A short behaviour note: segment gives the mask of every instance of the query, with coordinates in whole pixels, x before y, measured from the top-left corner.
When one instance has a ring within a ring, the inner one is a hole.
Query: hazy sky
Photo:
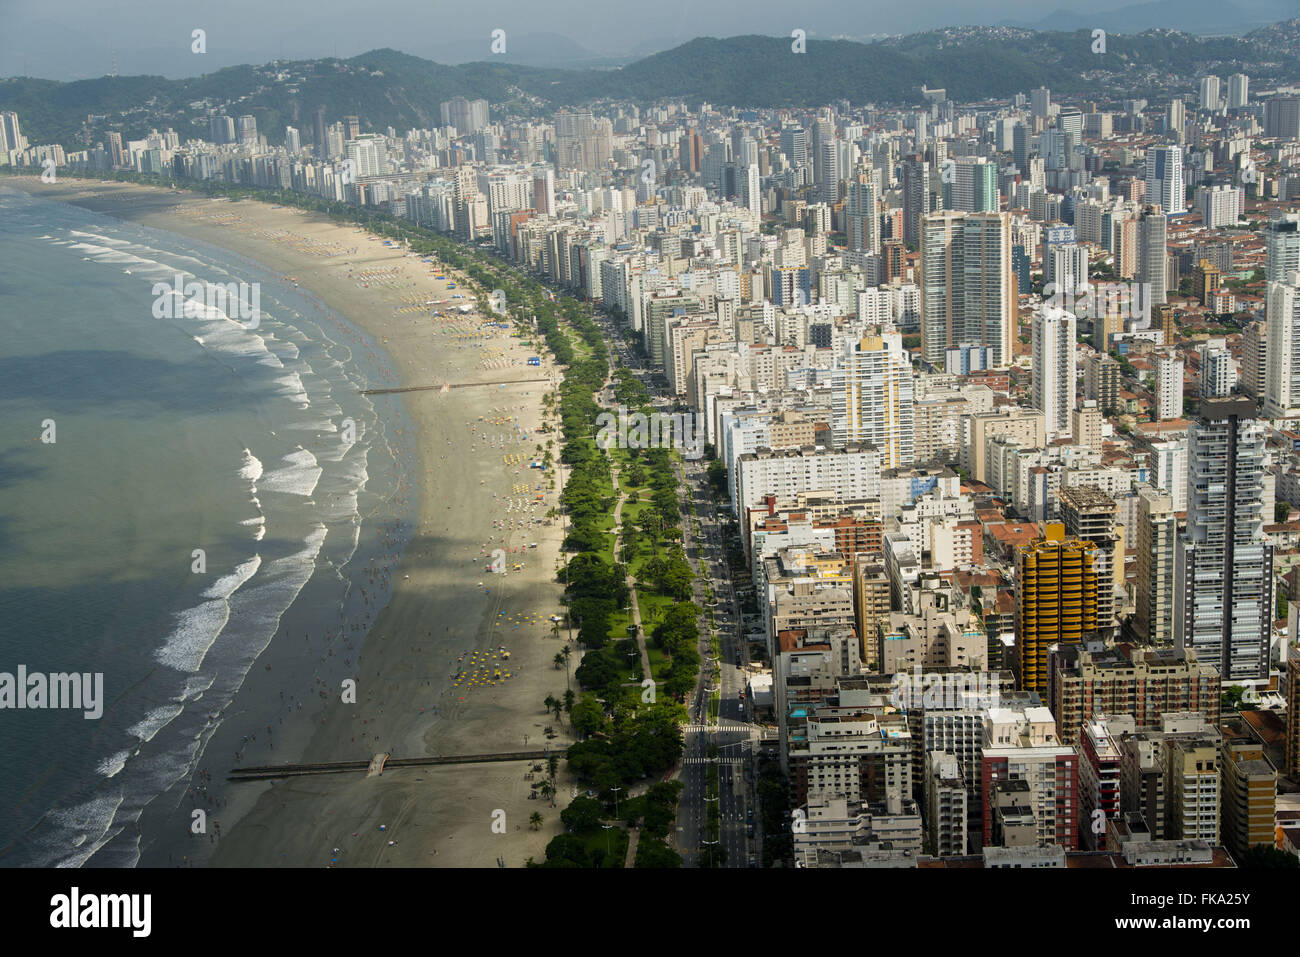
[[[818,37],[903,33],[943,26],[1010,21],[1039,23],[1056,11],[1106,11],[1128,6],[1136,0],[1038,0],[909,0],[812,0],[798,5],[788,0],[486,0],[471,3],[436,0],[216,0],[0,0],[0,76],[30,75],[62,80],[101,76],[111,71],[113,51],[120,74],[196,75],[239,63],[260,63],[281,56],[296,59],[333,55],[350,56],[384,46],[449,63],[488,58],[490,32],[497,27],[522,40],[529,34],[561,34],[598,56],[623,56],[666,48],[695,36],[786,35],[797,26]],[[1236,7],[1259,15],[1260,22],[1300,14],[1300,0],[1230,0]],[[191,32],[198,27],[207,32],[207,54],[191,53]],[[1199,2],[1225,8],[1229,3]]]

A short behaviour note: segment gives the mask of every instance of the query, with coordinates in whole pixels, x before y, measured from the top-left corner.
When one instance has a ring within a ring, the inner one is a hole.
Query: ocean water
[[[97,721],[71,710],[0,710],[0,865],[132,866],[151,839],[147,822],[178,805],[214,733],[235,716],[230,709],[252,668],[269,666],[271,640],[291,622],[313,649],[332,641],[329,666],[354,650],[387,595],[373,570],[398,558],[412,530],[415,472],[413,432],[396,397],[359,395],[365,385],[388,385],[388,360],[373,340],[281,277],[243,258],[204,243],[0,187],[0,535],[0,671],[103,673],[105,710]],[[174,309],[177,318],[155,317],[154,283],[172,284],[179,273],[187,283],[258,283],[261,315],[255,329],[233,308]],[[40,441],[52,419],[55,442]]]

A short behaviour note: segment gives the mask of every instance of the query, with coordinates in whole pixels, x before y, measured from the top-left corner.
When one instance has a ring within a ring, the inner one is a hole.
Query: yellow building
[[[1016,563],[1016,634],[1019,682],[1022,689],[1034,691],[1045,697],[1047,693],[1048,649],[1052,644],[1080,642],[1096,632],[1098,611],[1097,548],[1093,543],[1066,537],[1063,523],[1047,523],[1042,537],[1018,548]]]

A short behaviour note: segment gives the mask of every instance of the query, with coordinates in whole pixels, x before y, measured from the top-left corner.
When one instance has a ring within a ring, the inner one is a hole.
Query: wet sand
[[[562,613],[555,575],[561,532],[560,523],[516,525],[557,506],[560,478],[527,467],[549,440],[558,461],[559,431],[539,435],[543,397],[560,375],[544,352],[502,330],[483,330],[479,315],[461,316],[454,307],[475,301],[469,282],[363,233],[314,214],[253,201],[235,203],[137,185],[68,179],[52,187],[26,180],[12,183],[32,192],[220,245],[289,277],[374,338],[391,359],[391,373],[376,388],[462,384],[469,387],[406,392],[401,400],[416,428],[421,484],[416,531],[400,562],[380,573],[391,585],[391,598],[366,635],[357,666],[356,704],[323,700],[309,711],[313,733],[282,736],[273,752],[245,753],[242,764],[359,760],[387,750],[397,758],[565,747],[570,741],[567,724],[543,712],[542,699],[563,694],[568,676],[551,662],[568,635],[553,636],[549,616]],[[212,787],[225,803],[212,813],[223,824],[220,840],[190,842],[191,861],[218,866],[498,866],[519,866],[528,856],[542,858],[547,841],[562,830],[557,813],[545,800],[530,799],[532,766],[519,762],[391,770],[373,779],[354,774],[313,775],[265,783],[225,784],[230,757],[204,755]],[[257,667],[241,694],[273,695],[276,676]],[[505,575],[485,570],[496,548],[504,549]],[[558,805],[572,792],[561,763]],[[265,654],[273,661],[284,639],[277,637]],[[541,353],[542,368],[526,365],[526,356]],[[539,831],[527,819],[535,811],[545,818]],[[188,821],[188,807],[176,809],[176,818]],[[580,660],[575,647],[568,673]],[[459,670],[479,675],[452,679]],[[559,732],[548,743],[545,728]]]

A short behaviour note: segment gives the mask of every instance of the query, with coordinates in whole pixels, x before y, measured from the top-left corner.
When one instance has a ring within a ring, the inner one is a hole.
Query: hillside
[[[1236,37],[1199,37],[1163,29],[1130,36],[1109,34],[1105,54],[1093,53],[1091,31],[1041,32],[1012,27],[955,27],[873,42],[807,40],[807,53],[794,54],[788,37],[699,38],[617,69],[561,70],[498,61],[446,66],[386,48],[345,60],[278,61],[262,66],[238,66],[193,79],[169,80],[157,76],[111,77],[65,83],[25,78],[0,80],[0,109],[18,111],[32,143],[60,142],[73,150],[101,140],[110,128],[133,138],[170,126],[184,137],[208,135],[208,113],[252,114],[273,144],[281,140],[286,123],[308,131],[316,108],[323,105],[332,121],[350,113],[361,117],[363,129],[430,127],[439,124],[438,103],[457,95],[487,98],[500,114],[540,115],[557,107],[609,100],[651,101],[674,99],[740,107],[816,107],[845,97],[853,103],[916,104],[921,86],[942,87],[958,102],[1004,97],[1044,84],[1061,93],[1088,92],[1105,104],[1129,96],[1157,97],[1193,89],[1200,74],[1246,72],[1256,90],[1276,80],[1300,81],[1300,20],[1291,20]]]

